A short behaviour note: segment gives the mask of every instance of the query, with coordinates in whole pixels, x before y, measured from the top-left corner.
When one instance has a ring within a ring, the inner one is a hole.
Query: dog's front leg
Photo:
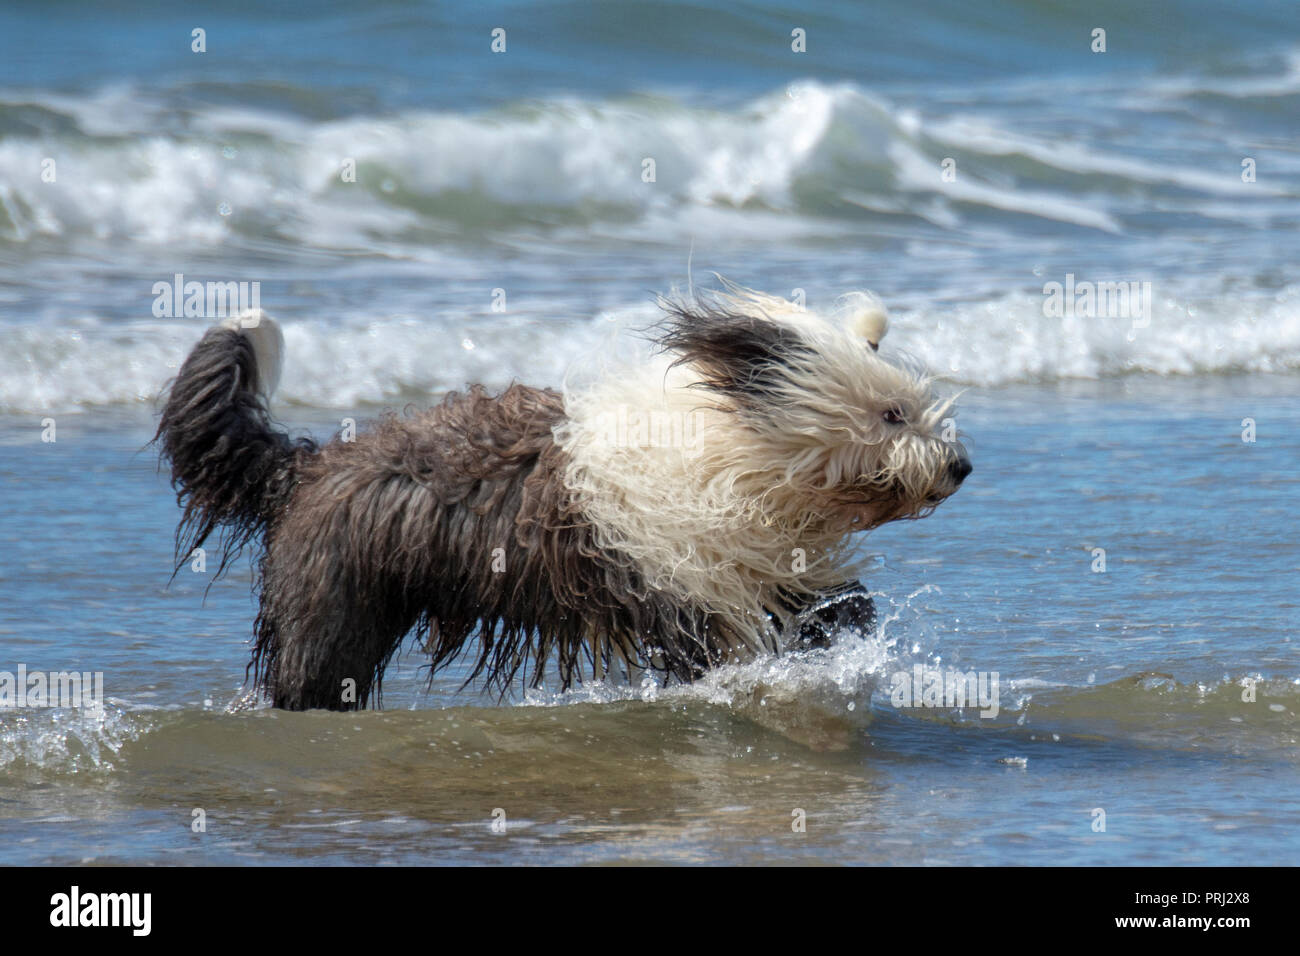
[[[875,605],[866,588],[859,582],[854,582],[827,594],[803,608],[798,614],[790,628],[794,637],[791,646],[822,648],[830,646],[836,636],[845,630],[853,630],[864,636],[874,631],[876,622]]]

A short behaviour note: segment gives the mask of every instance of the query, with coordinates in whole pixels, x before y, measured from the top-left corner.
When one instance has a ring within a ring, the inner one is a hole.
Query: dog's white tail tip
[[[248,338],[253,346],[257,362],[259,390],[268,401],[274,393],[280,378],[284,348],[283,334],[278,323],[260,308],[245,310],[222,320],[218,326],[240,332]]]

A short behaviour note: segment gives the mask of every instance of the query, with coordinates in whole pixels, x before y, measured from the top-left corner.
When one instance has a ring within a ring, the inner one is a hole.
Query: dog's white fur
[[[701,372],[667,354],[647,364],[614,370],[585,387],[566,387],[567,420],[555,437],[570,459],[566,481],[597,528],[599,546],[633,557],[650,585],[726,615],[748,649],[780,650],[779,632],[790,621],[770,619],[772,588],[810,597],[842,585],[853,570],[849,535],[899,517],[924,515],[957,487],[945,474],[954,449],[935,434],[952,403],[932,395],[928,377],[903,364],[891,363],[874,351],[887,326],[883,307],[873,296],[849,297],[836,321],[783,299],[729,285],[715,299],[727,308],[784,323],[811,352],[795,364],[780,394],[762,419],[737,414],[723,400],[699,387]],[[622,407],[665,421],[691,420],[694,442],[610,441],[609,412]],[[846,500],[842,490],[856,482],[863,494]],[[889,424],[883,415],[900,412],[904,425]]]

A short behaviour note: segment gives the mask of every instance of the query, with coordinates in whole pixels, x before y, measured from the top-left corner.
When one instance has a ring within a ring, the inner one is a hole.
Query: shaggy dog
[[[283,340],[276,323],[257,311],[215,326],[196,345],[171,385],[156,436],[182,508],[176,546],[183,557],[219,533],[223,569],[249,542],[260,541],[260,606],[250,667],[256,684],[278,708],[355,709],[378,701],[383,672],[407,634],[415,631],[436,670],[470,650],[472,675],[505,692],[517,677],[538,686],[553,663],[560,683],[650,669],[687,682],[720,663],[826,641],[840,625],[872,626],[873,606],[849,566],[851,535],[897,519],[925,516],[955,491],[972,468],[961,445],[936,434],[951,403],[933,397],[925,376],[876,354],[885,314],[872,298],[853,299],[843,321],[833,321],[786,301],[730,285],[704,298],[664,301],[655,359],[562,392],[514,384],[496,396],[476,384],[418,415],[388,415],[350,441],[292,440],[272,423],[267,404],[278,380]]]

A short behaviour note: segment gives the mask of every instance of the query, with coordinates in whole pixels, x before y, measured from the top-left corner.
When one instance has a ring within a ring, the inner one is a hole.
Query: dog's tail
[[[222,558],[218,575],[250,540],[261,535],[287,500],[301,456],[316,452],[314,443],[304,439],[294,441],[272,424],[268,401],[279,379],[284,337],[275,321],[257,309],[227,319],[208,330],[190,353],[169,390],[154,442],[160,445],[160,460],[170,464],[172,484],[183,512],[175,537],[179,567],[219,528]]]

